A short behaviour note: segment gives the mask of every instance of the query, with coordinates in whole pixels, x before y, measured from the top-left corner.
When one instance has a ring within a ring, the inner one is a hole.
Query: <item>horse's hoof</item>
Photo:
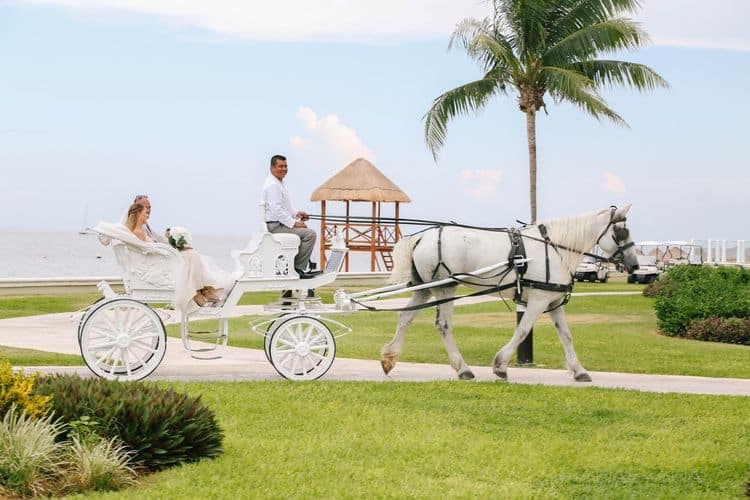
[[[388,359],[382,359],[381,362],[381,366],[385,374],[388,375],[390,371],[394,368],[394,364],[392,360]]]
[[[583,372],[574,376],[574,380],[578,382],[590,382],[593,380],[587,372]]]
[[[499,368],[493,368],[493,372],[496,376],[502,380],[507,380],[507,371],[504,371]]]
[[[468,370],[458,374],[460,380],[472,380],[476,377],[475,376],[470,370]]]

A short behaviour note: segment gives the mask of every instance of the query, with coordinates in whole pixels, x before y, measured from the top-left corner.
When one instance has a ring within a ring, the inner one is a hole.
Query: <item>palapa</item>
[[[382,173],[369,161],[363,158],[358,158],[352,162],[316,189],[311,196],[311,201],[323,201],[328,200],[341,201],[392,202],[411,202],[409,196],[405,193]]]

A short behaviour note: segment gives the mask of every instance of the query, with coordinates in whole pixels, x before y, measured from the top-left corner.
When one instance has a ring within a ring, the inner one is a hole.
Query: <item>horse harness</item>
[[[538,228],[541,238],[522,233],[530,225],[519,228],[501,228],[494,231],[506,232],[510,240],[510,251],[507,259],[510,264],[503,270],[489,277],[480,277],[470,273],[453,273],[442,260],[442,235],[444,227],[453,224],[440,224],[434,227],[438,227],[438,239],[437,244],[438,262],[432,273],[432,279],[437,280],[440,269],[444,269],[455,282],[452,286],[456,286],[460,283],[476,286],[480,284],[467,280],[467,278],[484,279],[498,278],[498,284],[473,293],[433,301],[417,305],[398,308],[381,309],[358,301],[354,301],[368,310],[389,311],[409,311],[418,310],[469,297],[480,296],[515,288],[514,303],[526,306],[522,298],[524,288],[564,293],[564,297],[560,302],[544,312],[549,312],[565,305],[570,299],[574,284],[574,277],[571,273],[571,281],[563,284],[550,282],[550,246],[561,259],[560,250],[568,251],[582,254],[604,262],[616,262],[628,247],[634,246],[634,241],[621,246],[620,244],[629,238],[629,229],[614,225],[626,220],[625,216],[615,216],[616,207],[612,206],[610,216],[610,221],[596,240],[597,246],[610,227],[614,226],[612,237],[618,248],[609,258],[552,243],[545,225],[539,223]],[[523,238],[544,242],[545,262],[545,281],[533,280],[523,277],[529,268]],[[513,271],[517,274],[514,282],[502,284],[503,280]],[[419,276],[414,268],[412,276]],[[407,286],[412,286],[418,283],[409,282]]]

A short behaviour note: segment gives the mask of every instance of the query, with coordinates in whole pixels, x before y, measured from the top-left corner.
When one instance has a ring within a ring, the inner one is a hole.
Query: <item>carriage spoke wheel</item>
[[[278,323],[269,335],[269,345],[268,349],[270,362],[282,377],[293,380],[314,380],[324,375],[329,369],[334,361],[336,347],[334,338],[329,328],[320,319],[304,316],[295,316]]]
[[[98,376],[104,378],[130,381],[143,379],[153,372],[161,362],[166,352],[166,333],[160,317],[147,305],[132,299],[116,299],[103,303],[87,315],[80,329],[79,342],[82,356],[89,369]]]

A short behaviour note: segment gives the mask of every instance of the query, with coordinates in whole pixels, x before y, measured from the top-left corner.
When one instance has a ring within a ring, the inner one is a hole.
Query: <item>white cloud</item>
[[[430,38],[447,38],[453,30],[457,22],[466,17],[484,17],[490,11],[487,3],[480,0],[362,0],[347,2],[324,0],[280,0],[272,1],[222,0],[68,0],[15,0],[21,3],[58,5],[94,14],[99,13],[120,12],[153,15],[163,18],[170,23],[205,29],[227,36],[259,41],[298,41],[389,42]]]
[[[625,193],[626,190],[624,182],[617,176],[610,172],[603,172],[603,180],[601,186],[605,191],[609,191],[617,193]]]
[[[447,39],[458,21],[467,17],[482,18],[491,10],[487,1],[476,0],[360,0],[349,2],[339,2],[328,0],[294,0],[258,1],[236,0],[98,0],[14,0],[18,3],[57,5],[88,14],[132,13],[157,16],[173,26],[184,26],[203,29],[228,37],[259,41],[391,42],[430,39]],[[750,2],[744,0],[649,0],[635,17],[643,23],[656,45],[717,48],[750,51],[750,30],[746,30],[746,20],[750,18]]]
[[[305,150],[310,148],[311,144],[309,140],[302,137],[296,136],[291,136],[289,143],[290,148],[301,150]]]
[[[746,0],[712,0],[708,2],[704,0],[650,0],[645,3],[637,18],[642,23],[656,45],[692,47],[750,51],[750,30],[746,30],[747,22],[750,17],[750,3]]]
[[[295,115],[302,123],[310,137],[306,138],[295,136],[291,138],[290,145],[299,149],[303,146],[308,149],[316,145],[334,155],[337,161],[347,164],[360,156],[374,162],[375,155],[362,141],[355,130],[341,122],[337,115],[330,114],[319,118],[311,108],[302,106]]]
[[[480,200],[485,200],[494,196],[497,190],[497,187],[501,180],[502,174],[502,170],[475,170],[463,169],[460,174],[464,191],[474,198]]]

